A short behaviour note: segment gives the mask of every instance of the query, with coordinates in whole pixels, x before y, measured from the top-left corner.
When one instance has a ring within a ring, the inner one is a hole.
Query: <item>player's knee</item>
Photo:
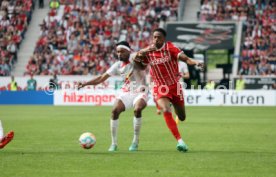
[[[113,120],[117,120],[119,117],[119,115],[121,112],[119,109],[115,108],[112,110],[112,118]]]
[[[134,110],[134,113],[135,117],[138,117],[136,118],[141,117],[142,113],[142,107],[136,107]]]
[[[171,108],[169,107],[165,107],[161,109],[163,110],[161,111],[166,112],[171,112]]]

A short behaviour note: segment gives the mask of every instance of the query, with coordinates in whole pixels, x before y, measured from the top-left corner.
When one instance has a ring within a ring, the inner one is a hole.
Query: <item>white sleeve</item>
[[[113,76],[118,74],[120,72],[118,72],[120,64],[120,61],[118,61],[114,63],[106,72],[108,75]]]
[[[179,61],[179,72],[182,73],[187,73],[188,72],[188,68],[186,63],[181,61]]]
[[[133,64],[134,62],[134,57],[136,56],[137,52],[133,52],[135,53],[131,53],[129,58],[129,62]]]
[[[183,62],[184,66],[183,64],[183,72],[185,73],[189,72],[188,69],[188,68],[187,64]]]

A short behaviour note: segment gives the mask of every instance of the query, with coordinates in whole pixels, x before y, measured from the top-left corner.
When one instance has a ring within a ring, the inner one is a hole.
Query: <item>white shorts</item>
[[[125,106],[125,109],[130,109],[128,108],[134,107],[134,106],[139,99],[143,99],[146,103],[147,102],[149,98],[148,99],[148,94],[146,93],[133,93],[127,92],[123,92],[116,98],[122,101]]]

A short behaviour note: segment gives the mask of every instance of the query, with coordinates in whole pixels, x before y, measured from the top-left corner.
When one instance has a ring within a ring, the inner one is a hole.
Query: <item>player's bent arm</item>
[[[105,73],[101,75],[96,77],[96,78],[93,79],[85,83],[79,83],[78,85],[78,89],[82,88],[89,85],[97,85],[103,82],[109,78],[110,76],[109,74]]]
[[[194,59],[190,58],[183,53],[181,53],[180,55],[179,53],[178,59],[181,61],[185,62],[189,65],[195,65],[201,68],[202,70],[204,66],[205,65],[201,62],[197,61]]]

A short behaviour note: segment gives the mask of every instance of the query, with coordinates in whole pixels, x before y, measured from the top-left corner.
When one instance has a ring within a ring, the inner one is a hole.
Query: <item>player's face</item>
[[[163,45],[165,41],[165,37],[164,36],[161,32],[155,31],[153,34],[153,41],[154,45],[158,48],[161,48]]]
[[[123,48],[117,48],[117,55],[119,60],[125,62],[129,60],[130,51],[127,50]]]

